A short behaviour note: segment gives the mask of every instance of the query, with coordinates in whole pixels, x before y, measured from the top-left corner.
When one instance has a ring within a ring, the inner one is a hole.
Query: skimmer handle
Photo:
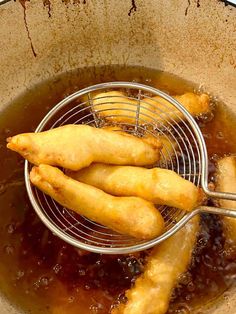
[[[236,210],[231,209],[227,208],[223,208],[207,206],[201,206],[197,208],[198,211],[203,212],[215,214],[217,214],[229,217],[236,218]]]

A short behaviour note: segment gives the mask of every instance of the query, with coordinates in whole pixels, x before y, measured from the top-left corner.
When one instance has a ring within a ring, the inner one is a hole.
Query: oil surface
[[[123,298],[124,291],[129,288],[143,269],[146,253],[126,256],[107,256],[89,253],[73,248],[56,237],[40,222],[29,202],[24,184],[23,167],[23,159],[16,154],[6,149],[5,142],[7,137],[18,133],[33,131],[47,111],[66,96],[79,89],[100,82],[121,80],[139,82],[157,87],[171,94],[180,94],[198,88],[187,82],[168,74],[140,67],[126,68],[114,66],[109,68],[105,67],[84,69],[62,75],[29,89],[25,94],[20,96],[7,108],[0,114],[0,158],[1,162],[0,183],[0,257],[0,288],[12,302],[32,313],[73,314],[77,313],[84,314],[92,313],[107,314],[114,303]],[[220,220],[216,216],[202,215],[202,228],[192,262],[187,273],[183,277],[180,284],[174,291],[171,304],[168,313],[191,313],[195,309],[219,296],[234,283],[236,271],[236,260],[226,260],[223,249],[224,242]],[[236,152],[236,118],[221,104],[215,103],[214,117],[209,121],[200,120],[199,123],[207,143],[211,165],[210,170],[212,176],[214,172],[214,163],[217,158],[222,155]]]

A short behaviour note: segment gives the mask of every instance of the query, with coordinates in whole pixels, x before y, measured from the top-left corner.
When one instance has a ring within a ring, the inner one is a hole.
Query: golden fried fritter
[[[141,197],[156,204],[166,205],[179,208],[185,210],[190,211],[199,204],[201,195],[198,188],[192,183],[184,179],[173,171],[159,168],[148,169],[140,167],[124,166],[116,166],[96,163],[77,172],[70,172],[66,174],[81,182],[92,185],[113,195],[122,196],[134,196]]]
[[[189,92],[182,95],[179,95],[172,97],[176,100],[194,117],[198,117],[200,115],[208,113],[210,110],[210,99],[207,94],[203,94],[199,95]],[[156,120],[165,124],[169,121],[172,123],[172,119],[177,123],[181,121],[185,117],[182,113],[171,104],[167,101],[158,96],[144,100],[151,105],[151,104],[156,107],[156,111],[158,114]]]
[[[121,304],[111,312],[113,314],[165,314],[168,309],[168,307],[171,295],[182,273],[186,271],[191,259],[192,252],[195,245],[199,228],[199,221],[198,217],[195,217],[173,236],[163,242],[159,246],[154,247],[149,257],[143,273],[136,281],[133,287],[126,292],[127,302],[126,304]]]
[[[162,144],[163,146],[161,150],[160,162],[166,164],[170,163],[170,162],[176,155],[177,150],[178,152],[178,147],[177,142],[172,139],[172,138],[164,136],[165,135],[160,135],[158,138]]]
[[[133,124],[135,123],[137,106],[137,100],[125,97],[124,93],[117,91],[106,92],[100,93],[95,96],[93,100],[94,110],[99,113],[100,116],[105,117],[109,120],[115,122],[125,122]],[[152,121],[152,109],[153,111],[152,105],[147,104],[141,101],[140,114],[140,118],[150,122]]]
[[[177,142],[172,138],[174,137],[164,135],[163,133],[161,134],[156,133],[156,138],[153,134],[149,133],[145,133],[143,137],[144,140],[153,141],[157,140],[161,143],[162,147],[159,161],[164,164],[168,163],[175,157],[176,153],[178,150],[178,146]],[[119,126],[104,126],[103,129],[111,130],[112,131],[124,133],[123,129]]]
[[[218,161],[217,178],[217,182],[216,189],[222,192],[236,193],[236,156],[229,156],[225,157]],[[236,252],[236,219],[229,217],[222,217],[223,225],[223,230],[226,240],[226,249],[230,251],[231,250]],[[219,200],[219,206],[236,210],[236,201],[224,200]]]
[[[164,226],[164,222],[161,215],[152,203],[137,197],[118,197],[112,196],[94,187],[77,181],[70,178],[57,168],[47,165],[41,165],[38,167],[34,167],[30,174],[30,179],[33,184],[45,193],[49,195],[59,203],[67,208],[72,210],[90,219],[91,220],[104,225],[122,234],[126,234],[141,239],[151,239],[160,234],[163,230]]]
[[[30,133],[20,134],[7,139],[8,142],[7,147],[10,149],[19,153],[26,159],[36,165],[43,164],[47,164],[55,166],[60,166],[72,170],[78,170],[88,166],[93,162],[99,162],[122,165],[150,165],[158,161],[160,157],[160,151],[162,144],[156,138],[141,139],[124,132],[114,132],[110,130],[94,128],[87,125],[67,125],[61,127],[39,133]]]
[[[115,122],[123,122],[135,124],[136,118],[137,100],[127,98],[124,93],[117,91],[98,93],[94,98],[93,102],[94,104],[94,109],[100,116],[104,117],[108,120]],[[141,124],[152,122],[153,123],[159,122],[165,124],[173,119],[178,123],[183,117],[182,113],[167,101],[158,96],[155,96],[151,98],[144,98],[140,100],[140,110],[139,115]],[[207,114],[210,110],[210,100],[207,94],[198,95],[190,92],[180,95],[172,96],[186,109],[187,109],[192,116],[196,117],[202,114]]]

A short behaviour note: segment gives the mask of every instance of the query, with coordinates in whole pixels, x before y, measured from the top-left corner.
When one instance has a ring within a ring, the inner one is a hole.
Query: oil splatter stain
[[[185,16],[187,16],[189,8],[191,4],[190,0],[188,0],[188,4],[185,10]]]
[[[47,6],[48,12],[49,19],[51,16],[51,4],[50,0],[43,0],[43,4],[46,8]]]
[[[30,0],[19,0],[19,1],[23,8],[24,18],[24,23],[27,34],[27,36],[29,40],[32,52],[35,58],[37,55],[36,53],[33,45],[32,40],[29,29],[26,16],[26,3],[27,1],[29,2]]]
[[[72,3],[73,5],[77,5],[80,4],[81,0],[73,0]],[[71,0],[63,0],[61,1],[67,5],[71,3]],[[81,3],[86,4],[86,0],[82,0],[84,1]]]
[[[131,7],[128,13],[128,16],[131,16],[132,13],[137,11],[137,7],[135,1],[136,0],[132,0],[131,3]]]

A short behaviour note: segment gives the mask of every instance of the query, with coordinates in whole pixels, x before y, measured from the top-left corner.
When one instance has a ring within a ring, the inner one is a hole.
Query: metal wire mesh
[[[36,133],[68,124],[85,124],[96,127],[116,126],[129,133],[139,137],[150,136],[163,139],[160,163],[152,165],[173,170],[181,176],[199,186],[202,169],[201,143],[196,133],[196,124],[193,119],[182,106],[169,96],[156,89],[139,84],[133,83],[116,82],[96,85],[78,92],[68,97],[51,110],[38,127]],[[139,241],[133,238],[119,234],[71,211],[61,206],[51,198],[31,185],[29,180],[30,164],[26,161],[25,172],[26,184],[29,196],[34,208],[44,223],[56,234],[69,243],[81,248],[100,253],[124,253],[137,251],[153,246],[169,236],[174,228],[186,217],[186,212],[175,208],[169,208],[165,206],[157,206],[165,220],[165,233],[159,237],[150,241]],[[118,95],[101,96],[97,93],[121,90],[125,96],[121,100]]]

